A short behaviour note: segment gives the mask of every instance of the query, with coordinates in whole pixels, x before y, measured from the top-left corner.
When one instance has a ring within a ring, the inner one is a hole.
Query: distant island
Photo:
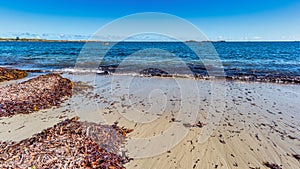
[[[15,38],[0,38],[0,42],[102,42],[99,40],[52,40],[46,39],[30,38],[21,38],[17,37]]]
[[[226,42],[225,40],[220,40],[214,41],[210,40],[207,40],[203,41],[200,42]],[[194,40],[186,40],[188,41],[184,41],[188,43],[189,42],[198,42],[200,41]]]
[[[21,38],[18,37],[14,38],[0,38],[0,42],[103,42],[105,41],[97,40],[51,40],[47,39],[31,38]],[[225,42],[225,40],[219,41],[209,41],[211,40],[204,41],[189,40],[185,41],[185,42],[189,43],[194,42]],[[129,41],[127,42],[131,42],[133,41]],[[139,42],[138,40],[137,42]],[[141,42],[143,42],[142,40]],[[162,42],[164,42],[163,40]]]

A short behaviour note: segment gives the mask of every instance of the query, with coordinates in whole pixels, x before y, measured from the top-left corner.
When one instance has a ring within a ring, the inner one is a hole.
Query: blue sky
[[[108,1],[98,0],[91,1],[85,0],[14,0],[10,1],[0,0],[0,18],[1,22],[0,31],[0,35],[5,36],[14,36],[18,34],[25,33],[34,36],[45,35],[45,37],[57,34],[69,34],[71,39],[73,35],[91,35],[104,25],[120,17],[139,12],[159,12],[168,13],[186,19],[195,25],[212,40],[300,40],[300,0],[197,0],[164,0],[166,1],[158,0],[106,0]]]

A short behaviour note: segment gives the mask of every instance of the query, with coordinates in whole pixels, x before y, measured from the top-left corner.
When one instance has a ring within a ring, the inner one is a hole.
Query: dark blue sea
[[[213,71],[219,72],[223,70],[223,75],[232,79],[239,79],[257,80],[268,79],[271,81],[279,80],[297,82],[300,76],[300,42],[200,42],[190,42],[186,43],[176,42],[125,42],[115,43],[93,42],[83,43],[85,42],[0,42],[0,66],[10,67],[28,70],[49,71],[74,71],[78,68],[82,69],[108,73],[131,73],[164,76],[176,74],[189,74],[197,77],[201,77],[218,74]]]

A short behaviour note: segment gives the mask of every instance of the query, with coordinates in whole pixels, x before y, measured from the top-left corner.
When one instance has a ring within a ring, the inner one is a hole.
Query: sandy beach
[[[1,24],[0,31],[0,169],[41,169],[45,168],[66,169],[84,168],[89,169],[300,169],[300,18],[300,0],[263,1],[259,0],[245,1],[95,1],[28,1],[0,1]]]
[[[300,117],[299,112],[300,86],[288,84],[258,83],[230,82],[219,80],[198,80],[182,78],[137,77],[120,75],[108,76],[101,76],[93,74],[80,75],[64,74],[63,76],[75,82],[80,81],[93,86],[84,90],[78,90],[76,94],[66,101],[59,107],[39,111],[29,114],[18,114],[11,117],[0,117],[0,137],[2,141],[8,140],[19,141],[29,137],[68,118],[79,116],[80,120],[105,124],[112,124],[117,121],[119,125],[134,130],[129,134],[123,150],[130,157],[134,159],[125,165],[127,169],[136,168],[269,168],[263,164],[267,162],[278,165],[283,168],[300,168],[300,162],[297,157],[300,153]],[[2,82],[0,86],[4,86],[6,82]]]

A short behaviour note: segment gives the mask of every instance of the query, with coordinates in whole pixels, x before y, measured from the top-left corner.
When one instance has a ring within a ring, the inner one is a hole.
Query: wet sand
[[[53,108],[24,115],[16,115],[12,117],[0,117],[0,140],[13,140],[18,141],[29,137],[67,118],[77,115],[83,121],[99,122],[103,124],[112,124],[117,120],[120,125],[134,130],[128,137],[125,149],[128,156],[135,159],[124,166],[128,168],[254,168],[267,168],[264,162],[277,164],[283,168],[300,168],[300,161],[296,158],[300,151],[300,117],[299,113],[300,85],[261,83],[227,82],[219,80],[212,81],[172,78],[116,76],[72,75],[66,74],[64,76],[74,81],[83,81],[94,87],[73,96],[58,108]]]

